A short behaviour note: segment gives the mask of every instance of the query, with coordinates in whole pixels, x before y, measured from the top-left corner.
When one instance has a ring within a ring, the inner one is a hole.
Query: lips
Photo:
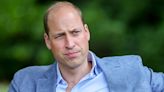
[[[75,51],[77,52],[71,52],[65,53],[65,57],[66,56],[70,59],[72,59],[78,57],[79,53],[79,51]]]

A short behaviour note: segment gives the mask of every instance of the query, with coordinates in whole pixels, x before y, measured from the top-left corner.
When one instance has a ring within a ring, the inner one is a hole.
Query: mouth
[[[69,52],[64,54],[67,58],[71,59],[76,58],[79,56],[80,52],[81,51],[76,51],[74,52]]]

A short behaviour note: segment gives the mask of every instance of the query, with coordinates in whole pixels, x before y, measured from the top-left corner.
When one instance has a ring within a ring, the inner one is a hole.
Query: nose
[[[66,44],[65,45],[66,49],[70,49],[69,50],[74,48],[75,46],[74,40],[73,37],[67,35],[66,38]]]

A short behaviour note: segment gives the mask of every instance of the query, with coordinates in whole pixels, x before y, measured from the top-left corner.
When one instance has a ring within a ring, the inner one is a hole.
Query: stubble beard
[[[67,67],[69,69],[74,69],[79,67],[85,63],[87,62],[87,58],[88,54],[87,52],[82,52],[84,53],[80,52],[81,54],[77,57],[72,59],[66,58],[68,57],[63,56],[63,61],[61,62],[59,62],[61,66],[66,68]]]

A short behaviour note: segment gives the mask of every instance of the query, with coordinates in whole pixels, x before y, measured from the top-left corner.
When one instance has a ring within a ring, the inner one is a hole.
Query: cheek
[[[79,44],[84,48],[84,47],[88,47],[88,37],[87,39],[86,35],[85,35],[81,37],[78,41]]]
[[[83,37],[83,41],[84,43],[88,43],[89,41],[89,36],[85,31],[84,35],[85,34]]]
[[[57,42],[53,42],[51,43],[52,51],[58,53],[60,53],[58,52],[64,49],[64,47],[63,43]]]

